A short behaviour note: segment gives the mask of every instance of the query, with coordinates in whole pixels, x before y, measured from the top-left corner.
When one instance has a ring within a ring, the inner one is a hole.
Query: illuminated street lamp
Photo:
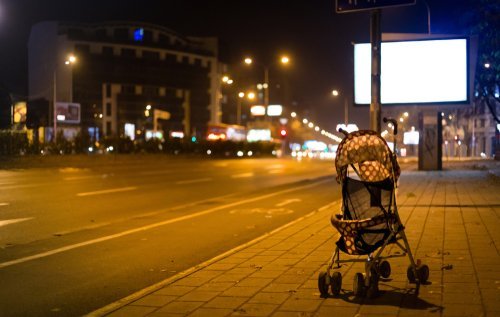
[[[261,65],[264,67],[264,84],[263,82],[262,87],[264,90],[264,105],[266,109],[269,104],[269,87],[270,89],[269,80],[269,66],[265,65]],[[285,65],[289,64],[290,60],[288,56],[282,56],[280,59],[280,63],[284,65]],[[244,63],[248,65],[250,65],[254,63],[253,59],[249,57],[248,57],[244,59]]]
[[[53,131],[53,140],[55,144],[57,141],[57,86],[57,62],[53,73]],[[77,61],[77,57],[72,54],[68,56],[64,63],[66,65],[72,66],[71,65],[76,63]],[[72,82],[70,83],[69,92],[69,101],[72,102],[73,100],[73,95]]]
[[[250,92],[248,93],[247,94],[247,98],[250,100],[254,100],[256,96],[254,92]]]

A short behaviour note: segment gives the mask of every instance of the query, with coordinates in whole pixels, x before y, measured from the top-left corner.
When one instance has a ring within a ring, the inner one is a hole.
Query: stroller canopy
[[[393,181],[396,182],[400,174],[400,169],[397,162],[385,140],[374,131],[368,130],[362,130],[350,133],[342,140],[337,149],[335,162],[337,173],[337,181],[342,182],[347,176],[347,172],[349,165],[353,165],[357,170],[361,181],[370,182],[378,182],[383,181],[389,178]]]

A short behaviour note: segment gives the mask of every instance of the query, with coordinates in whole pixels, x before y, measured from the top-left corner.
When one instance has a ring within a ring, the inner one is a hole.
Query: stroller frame
[[[387,221],[387,227],[390,232],[385,238],[382,245],[368,254],[366,259],[357,258],[341,260],[340,257],[341,250],[338,243],[328,263],[327,269],[319,274],[318,279],[318,287],[322,297],[328,297],[330,288],[333,295],[338,296],[342,288],[342,274],[335,270],[341,268],[342,263],[365,262],[365,273],[355,273],[353,287],[353,292],[356,297],[366,296],[370,298],[377,296],[379,292],[378,285],[380,277],[384,278],[388,278],[391,272],[391,268],[387,259],[408,256],[410,264],[407,269],[407,277],[410,283],[416,283],[415,294],[418,295],[421,283],[426,283],[429,276],[429,268],[419,260],[415,260],[405,233],[405,228],[401,220],[397,209],[396,196],[397,183],[396,168],[398,168],[397,163],[396,147],[397,121],[391,118],[383,118],[384,122],[391,122],[394,127],[394,150],[390,151],[391,159],[396,165],[392,164],[391,176],[394,181],[389,204],[389,210],[386,212],[383,207],[380,197],[378,199],[379,206],[383,211],[385,216],[389,216],[393,221]],[[382,253],[389,244],[394,244],[403,252],[400,254],[392,254],[383,256]],[[340,128],[339,131],[347,138],[350,134]],[[353,164],[349,164],[360,178],[360,174]],[[347,183],[344,179],[341,183],[343,190]],[[342,211],[345,212],[345,201],[343,201],[343,206]],[[334,216],[332,216],[332,224],[334,224]],[[373,194],[367,186],[366,189]],[[384,140],[385,146],[388,147]],[[403,243],[399,242],[403,239]],[[343,239],[342,234],[340,239]]]

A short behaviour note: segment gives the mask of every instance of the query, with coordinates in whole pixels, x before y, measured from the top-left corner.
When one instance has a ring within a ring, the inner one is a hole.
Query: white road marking
[[[13,185],[2,187],[0,188],[3,190],[15,189],[22,188],[39,187],[44,186],[51,183],[37,183],[39,184],[34,183],[32,184],[27,184]]]
[[[166,174],[170,174],[174,172],[171,170],[155,170],[153,171],[148,171],[137,173],[139,175],[155,175]]]
[[[291,203],[298,202],[302,201],[300,200],[302,199],[287,199],[282,202],[275,205],[277,207],[282,207]]]
[[[301,186],[291,188],[260,196],[223,205],[195,213],[175,218],[128,230],[114,234],[74,244],[66,246],[56,249],[17,259],[1,263],[0,264],[0,269],[29,261],[46,257],[68,251],[82,247],[87,246],[117,238],[136,233],[145,231],[166,225],[206,215],[220,210],[273,197],[283,194],[317,186],[332,180],[330,179],[326,179],[321,181]]]
[[[8,203],[0,203],[0,206],[7,206],[10,204]]]
[[[86,192],[75,194],[80,197],[88,196],[105,194],[112,193],[128,191],[136,190],[138,188],[136,187],[124,187],[122,188],[117,188],[104,190],[91,192]]]
[[[98,175],[89,175],[85,176],[81,176],[69,177],[64,178],[65,181],[79,180],[95,178],[101,178],[104,176]]]
[[[266,169],[281,169],[285,166],[282,164],[276,164],[268,166],[267,165]]]
[[[254,176],[255,175],[251,172],[247,173],[245,173],[233,175],[230,177],[235,178],[246,178]]]
[[[210,181],[213,179],[211,178],[200,178],[202,179],[197,179],[181,181],[176,182],[177,185],[190,184],[204,182]]]
[[[277,174],[282,173],[285,171],[282,169],[272,169],[274,170],[269,170],[268,173],[271,174]]]
[[[28,217],[30,218],[21,218],[5,220],[0,220],[0,227],[5,226],[11,224],[12,224],[29,220],[34,219],[33,217]]]

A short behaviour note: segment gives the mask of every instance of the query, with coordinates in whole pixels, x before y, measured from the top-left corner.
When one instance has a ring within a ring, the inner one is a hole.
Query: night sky
[[[270,64],[282,53],[288,53],[294,62],[286,74],[290,83],[291,97],[298,112],[308,112],[311,118],[326,128],[333,129],[343,118],[343,107],[339,100],[334,100],[331,95],[332,89],[337,89],[351,99],[353,82],[352,73],[352,42],[369,42],[370,17],[367,12],[335,14],[335,0],[304,0],[300,1],[256,0],[252,1],[230,0],[142,0],[138,1],[116,0],[0,0],[0,83],[6,86],[16,95],[27,96],[27,43],[31,25],[44,20],[56,20],[90,22],[99,22],[109,20],[120,20],[146,22],[162,25],[185,35],[218,37],[220,42],[220,58],[236,72],[240,71],[237,66],[245,55],[250,55],[264,63]],[[382,31],[398,33],[427,33],[427,11],[423,0],[417,0],[417,5],[384,9],[382,15]],[[464,16],[471,0],[427,0],[431,13],[431,33],[452,34],[463,34]],[[352,111],[361,127],[368,124],[368,108],[357,108]],[[242,74],[234,74],[235,79]]]

